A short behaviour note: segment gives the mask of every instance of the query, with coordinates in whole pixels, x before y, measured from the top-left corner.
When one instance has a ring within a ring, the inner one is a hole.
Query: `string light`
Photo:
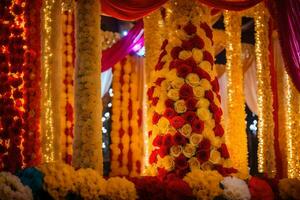
[[[258,149],[258,168],[259,172],[263,172],[267,173],[269,177],[274,177],[276,173],[275,159],[274,146],[274,137],[273,132],[274,132],[273,109],[272,104],[273,106],[272,90],[270,80],[270,74],[268,52],[268,46],[269,42],[268,37],[268,24],[269,16],[263,4],[259,4],[259,5],[255,7],[254,15],[255,27],[255,44],[257,84],[258,86],[257,92],[258,100],[258,142],[259,140]]]
[[[226,34],[226,58],[227,62],[226,65],[227,83],[228,105],[228,119],[226,122],[226,143],[230,152],[232,162],[234,167],[238,169],[240,174],[240,178],[247,178],[248,174],[247,144],[245,121],[245,104],[243,86],[243,71],[241,55],[242,54],[241,41],[241,17],[239,13],[235,12],[225,11],[224,14],[224,19]]]

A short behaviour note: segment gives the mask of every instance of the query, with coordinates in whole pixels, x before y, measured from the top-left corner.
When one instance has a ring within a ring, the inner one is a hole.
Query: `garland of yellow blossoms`
[[[100,2],[97,0],[78,0],[76,4],[76,27],[76,56],[75,81],[75,133],[73,149],[73,156],[72,163],[75,168],[91,168],[102,174],[103,168],[102,144],[101,125],[101,115],[102,109],[100,89],[101,85],[100,75],[101,75],[100,63],[101,59],[101,45],[100,22],[99,9],[100,11]]]
[[[244,103],[245,105],[243,87],[244,89],[243,78],[243,69],[241,57],[242,50],[241,45],[241,17],[238,12],[224,11],[224,20],[226,32],[226,61],[227,59],[226,67],[226,71],[228,79],[227,85],[228,101],[228,119],[226,122],[226,140],[233,164],[239,171],[241,178],[245,178],[248,176],[247,143],[247,137],[245,123],[245,110]]]
[[[149,133],[149,149],[151,153],[149,159],[150,165],[147,170],[149,174],[163,176],[173,173],[180,177],[182,177],[192,169],[212,170],[213,169],[217,170],[223,175],[227,175],[237,171],[230,167],[229,157],[229,153],[224,142],[224,132],[221,122],[222,111],[220,107],[220,102],[219,87],[214,66],[212,39],[212,29],[210,23],[210,10],[193,1],[186,0],[170,1],[170,6],[167,10],[165,20],[167,25],[168,35],[161,45],[161,53],[155,66],[147,94],[149,101],[149,111],[152,112],[152,129]]]
[[[138,176],[141,172],[143,153],[143,141],[141,128],[140,109],[141,105],[138,99],[138,78],[134,68],[134,57],[127,57],[119,63],[114,66],[113,77],[113,90],[114,94],[112,104],[113,104],[112,111],[112,122],[111,143],[110,147],[111,151],[111,169],[110,176],[123,175]]]
[[[270,74],[269,62],[268,47],[269,43],[268,32],[268,26],[269,16],[263,4],[259,4],[259,5],[255,7],[254,15],[255,27],[255,50],[256,58],[258,89],[257,93],[258,97],[258,138],[259,142],[258,147],[258,168],[259,172],[263,172],[267,173],[269,177],[274,177],[276,173],[275,157],[274,150],[274,135],[273,106],[272,87],[271,89]]]
[[[73,8],[72,4],[68,6],[67,2],[63,2],[62,5],[63,10],[62,11],[62,22],[63,20],[62,27],[63,39],[62,46],[63,44],[62,51],[62,71],[63,77],[62,82],[64,87],[62,87],[62,97],[61,108],[62,110],[61,123],[63,134],[61,134],[61,148],[62,160],[71,165],[72,155],[72,150],[74,123],[74,71],[75,64],[74,60],[75,56],[74,47],[75,49],[74,26],[74,15]]]

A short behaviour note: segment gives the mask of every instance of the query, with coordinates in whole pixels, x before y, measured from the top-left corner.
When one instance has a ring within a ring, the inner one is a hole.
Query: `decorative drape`
[[[144,144],[143,139],[142,125],[141,121],[142,115],[141,111],[142,105],[143,83],[143,62],[139,62],[141,58],[133,56],[128,56],[114,66],[113,75],[113,88],[112,111],[112,120],[111,143],[110,147],[111,153],[111,167],[110,176],[122,175],[131,176],[139,176],[141,173],[143,158],[143,148]]]
[[[103,97],[108,91],[111,86],[112,82],[112,68],[109,69],[101,73],[101,97]]]
[[[156,10],[169,0],[128,0],[124,1],[112,0],[100,0],[102,4],[102,12],[107,15],[123,20],[134,20],[139,19],[143,17]],[[199,2],[215,8],[221,9],[234,10],[243,10],[252,7],[263,0],[198,0]]]
[[[276,0],[276,19],[278,26],[279,37],[283,55],[285,63],[286,63],[285,67],[293,82],[298,91],[300,91],[300,0]]]
[[[103,72],[110,68],[127,56],[133,49],[136,45],[143,45],[144,38],[143,35],[144,30],[143,29],[143,21],[139,20],[133,28],[129,31],[128,35],[124,37],[116,43],[110,48],[103,51],[102,54],[102,58],[101,62],[102,66],[101,67],[101,71]]]

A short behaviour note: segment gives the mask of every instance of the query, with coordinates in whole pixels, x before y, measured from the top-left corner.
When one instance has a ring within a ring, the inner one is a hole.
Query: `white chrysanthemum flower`
[[[250,192],[247,183],[243,180],[239,179],[235,177],[225,177],[223,181],[221,182],[224,188],[223,193],[224,197],[229,200],[250,200],[251,198]]]

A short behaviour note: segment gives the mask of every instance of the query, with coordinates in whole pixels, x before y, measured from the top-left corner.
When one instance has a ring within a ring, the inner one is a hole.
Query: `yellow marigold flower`
[[[169,128],[169,126],[170,124],[168,119],[164,117],[161,117],[159,120],[157,125],[160,131],[160,133],[164,133],[163,134],[167,132]]]
[[[178,77],[176,78],[173,80],[172,80],[171,84],[172,88],[176,89],[180,89],[181,87],[185,82],[183,78]]]
[[[200,82],[200,86],[205,90],[210,90],[212,87],[210,83],[207,79],[201,79]]]
[[[200,167],[200,163],[196,157],[193,157],[189,159],[188,162],[191,169],[199,169]]]
[[[196,86],[198,87],[193,87],[193,91],[194,95],[196,98],[196,99],[200,99],[200,98],[204,97],[205,93],[204,87],[203,89],[201,86]],[[200,82],[199,83],[200,85]]]
[[[175,164],[174,160],[172,156],[167,155],[166,157],[165,155],[165,157],[161,159],[162,165],[167,171],[170,171],[174,169],[175,168]]]
[[[167,95],[171,100],[176,101],[179,99],[179,90],[177,89],[170,89],[167,94]]]
[[[184,100],[179,100],[175,102],[174,107],[176,112],[179,113],[183,113],[187,111],[187,108]]]
[[[107,196],[112,200],[133,200],[137,199],[137,195],[135,187],[135,185],[131,182],[124,178],[117,177],[113,177],[113,178],[108,179],[107,184]]]
[[[196,48],[194,48],[193,47],[192,52],[193,57],[196,62],[196,63],[200,63],[203,59],[203,54],[201,50]]]
[[[182,152],[182,147],[179,145],[175,145],[170,148],[170,152],[171,156],[176,157],[178,157]]]
[[[177,74],[177,73],[176,69],[173,69],[171,70],[167,72],[166,72],[165,76],[166,74],[166,79],[170,81],[172,81],[176,79],[177,77],[178,79]]]
[[[183,125],[183,126],[179,131],[180,133],[186,137],[189,137],[192,131],[192,128],[190,124],[187,124]]]
[[[156,176],[158,172],[157,171],[157,166],[154,164],[147,166],[145,171],[145,175],[150,176]]]
[[[198,101],[196,106],[198,107],[196,108],[204,108],[208,109],[208,108],[210,104],[209,100],[208,100],[204,98],[200,98]]]
[[[197,110],[197,116],[203,121],[209,120],[212,116],[211,115],[210,111],[206,108],[200,108],[198,109]]]
[[[189,73],[191,74],[188,74],[186,78],[186,82],[192,86],[198,86],[200,83],[200,79],[198,75],[194,73]]]
[[[181,51],[179,54],[179,58],[183,60],[185,60],[191,57],[192,56],[192,52],[190,51]]]
[[[212,150],[210,153],[210,156],[209,161],[214,164],[216,164],[220,163],[221,157],[220,152],[216,150]]]
[[[189,139],[190,143],[195,146],[197,146],[203,139],[203,135],[195,133],[191,134],[191,135]]]
[[[195,154],[196,150],[195,146],[191,144],[186,144],[183,149],[183,152],[184,156],[188,157],[189,158],[190,158]]]
[[[171,86],[170,81],[166,80],[165,80],[161,82],[161,88],[164,92],[165,91],[169,90]]]

